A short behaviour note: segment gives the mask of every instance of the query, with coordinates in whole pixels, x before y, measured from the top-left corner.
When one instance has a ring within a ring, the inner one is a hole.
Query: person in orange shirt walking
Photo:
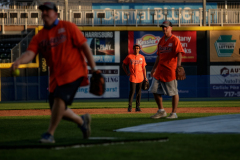
[[[123,69],[127,76],[130,76],[130,90],[129,97],[128,112],[131,112],[132,110],[132,103],[135,91],[136,89],[136,110],[134,111],[138,112],[142,110],[140,108],[141,92],[142,84],[143,80],[147,81],[146,72],[146,70],[145,66],[147,65],[145,59],[145,58],[143,55],[139,54],[140,48],[140,46],[136,44],[136,45],[133,46],[134,53],[133,54],[129,54],[124,60],[122,66]],[[126,66],[128,65],[129,67],[130,73],[128,73]]]
[[[76,114],[69,108],[67,106],[72,104],[75,95],[79,86],[89,85],[87,65],[84,58],[86,58],[90,67],[93,72],[97,71],[95,67],[96,66],[90,49],[85,38],[82,33],[75,24],[65,21],[58,20],[58,15],[56,5],[51,2],[45,2],[44,4],[39,6],[39,8],[42,12],[42,17],[44,24],[44,28],[36,35],[32,39],[25,53],[24,53],[12,64],[11,71],[13,71],[20,66],[19,65],[31,62],[38,53],[43,55],[46,60],[48,66],[50,67],[49,102],[51,110],[51,117],[49,126],[47,132],[42,135],[40,142],[45,143],[55,143],[54,136],[55,131],[61,119],[69,120],[77,124],[83,134],[83,138],[89,138],[91,131],[90,125],[91,121],[91,116],[87,114],[80,116]]]
[[[153,93],[156,102],[158,106],[158,110],[156,114],[155,114],[150,118],[156,119],[164,117],[171,118],[169,119],[178,118],[177,114],[176,113],[179,100],[178,89],[177,90],[176,70],[181,67],[182,56],[185,54],[179,39],[176,36],[172,35],[172,23],[169,21],[164,21],[162,25],[161,25],[164,35],[160,40],[158,44],[158,48],[157,57],[153,68],[151,72],[151,76],[153,77],[153,80],[151,85],[149,89],[149,91]],[[167,117],[167,114],[163,107],[162,100],[162,95],[165,95],[172,96],[172,113]]]

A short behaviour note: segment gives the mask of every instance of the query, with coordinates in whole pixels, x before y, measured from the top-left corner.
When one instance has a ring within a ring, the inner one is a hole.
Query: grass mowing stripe
[[[184,108],[189,107],[240,107],[240,105],[239,101],[181,101],[181,98],[178,106],[179,108],[184,107]],[[82,109],[107,108],[127,108],[128,104],[127,100],[124,102],[100,102],[102,101],[96,102],[74,102],[72,106],[68,106],[71,108],[76,109]],[[45,102],[37,103],[32,103],[28,102],[30,103],[0,103],[0,110],[15,110],[34,109],[49,109],[49,104]],[[141,108],[157,108],[155,101],[142,101],[141,104]],[[166,108],[171,108],[173,102],[169,101],[163,101],[163,106]],[[133,103],[133,106],[135,106],[135,103]]]

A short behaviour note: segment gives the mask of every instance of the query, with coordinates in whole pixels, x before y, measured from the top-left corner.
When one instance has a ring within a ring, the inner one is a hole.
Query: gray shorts
[[[153,77],[153,79],[151,85],[149,89],[150,92],[158,94],[163,95],[173,96],[178,94],[177,84],[177,80],[173,80],[169,82],[163,82],[159,80],[158,80]]]

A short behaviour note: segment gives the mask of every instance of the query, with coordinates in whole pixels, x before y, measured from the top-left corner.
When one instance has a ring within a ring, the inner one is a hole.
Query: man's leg
[[[64,111],[63,118],[65,120],[71,121],[79,125],[82,125],[83,123],[83,121],[81,117],[73,112],[70,108],[68,108]]]
[[[150,118],[156,119],[160,118],[168,116],[167,115],[167,114],[163,107],[162,98],[163,97],[159,94],[153,93],[155,100],[158,106],[158,110],[156,114],[152,115]]]
[[[53,107],[51,113],[50,126],[49,124],[48,133],[51,133],[49,134],[54,135],[54,133],[57,127],[63,116],[65,109],[65,103],[62,99],[58,98],[54,98],[54,102]]]
[[[142,81],[141,83],[137,83],[136,86],[136,111],[141,111],[140,106],[141,97],[141,93]]]
[[[158,106],[158,109],[164,109],[163,106],[162,100],[162,96],[158,94],[154,93],[153,93],[155,100]]]
[[[176,113],[179,100],[179,95],[178,94],[173,96],[172,97],[172,113]]]
[[[134,83],[130,82],[130,87],[129,98],[128,111],[131,112],[132,107],[132,103],[135,91],[136,87],[136,83]]]

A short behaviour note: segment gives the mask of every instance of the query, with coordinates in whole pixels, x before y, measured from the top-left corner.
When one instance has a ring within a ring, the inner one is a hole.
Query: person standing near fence
[[[171,118],[169,119],[178,118],[176,112],[179,100],[178,89],[177,90],[176,70],[178,70],[181,66],[182,57],[185,53],[183,49],[179,39],[175,36],[172,33],[172,23],[169,21],[164,21],[161,25],[164,35],[160,40],[158,44],[158,48],[157,57],[153,68],[151,72],[151,76],[153,77],[152,83],[149,89],[149,91],[153,93],[156,102],[158,106],[158,110],[156,114],[155,114],[150,118],[156,119],[164,117]],[[172,113],[167,117],[167,114],[163,107],[162,99],[162,95],[165,95],[172,96]]]
[[[83,138],[89,138],[91,131],[90,122],[91,124],[91,116],[87,114],[80,116],[76,114],[69,108],[66,106],[72,104],[73,100],[79,86],[83,86],[88,85],[88,74],[87,65],[85,61],[85,57],[92,70],[92,72],[96,72],[94,60],[86,39],[75,24],[65,21],[58,20],[58,15],[56,5],[51,2],[45,2],[44,4],[39,6],[39,8],[42,12],[42,17],[44,24],[44,28],[36,35],[32,39],[28,47],[26,52],[21,55],[12,65],[11,69],[12,71],[19,67],[20,64],[28,63],[33,60],[37,53],[42,54],[50,68],[49,101],[51,112],[51,117],[49,127],[46,133],[42,135],[40,142],[45,143],[55,143],[54,136],[55,131],[61,119],[69,120],[77,124],[83,134]]]
[[[133,46],[134,53],[133,54],[129,54],[124,60],[122,66],[123,69],[127,76],[130,76],[130,90],[129,97],[128,112],[131,112],[132,110],[132,103],[135,91],[136,89],[136,107],[135,111],[137,112],[141,111],[140,107],[141,93],[142,84],[143,80],[147,81],[146,73],[146,69],[145,66],[147,65],[145,59],[145,58],[143,55],[139,54],[140,49],[141,49],[139,45],[137,45],[137,44]],[[128,73],[126,66],[128,65],[129,67],[130,73]]]

